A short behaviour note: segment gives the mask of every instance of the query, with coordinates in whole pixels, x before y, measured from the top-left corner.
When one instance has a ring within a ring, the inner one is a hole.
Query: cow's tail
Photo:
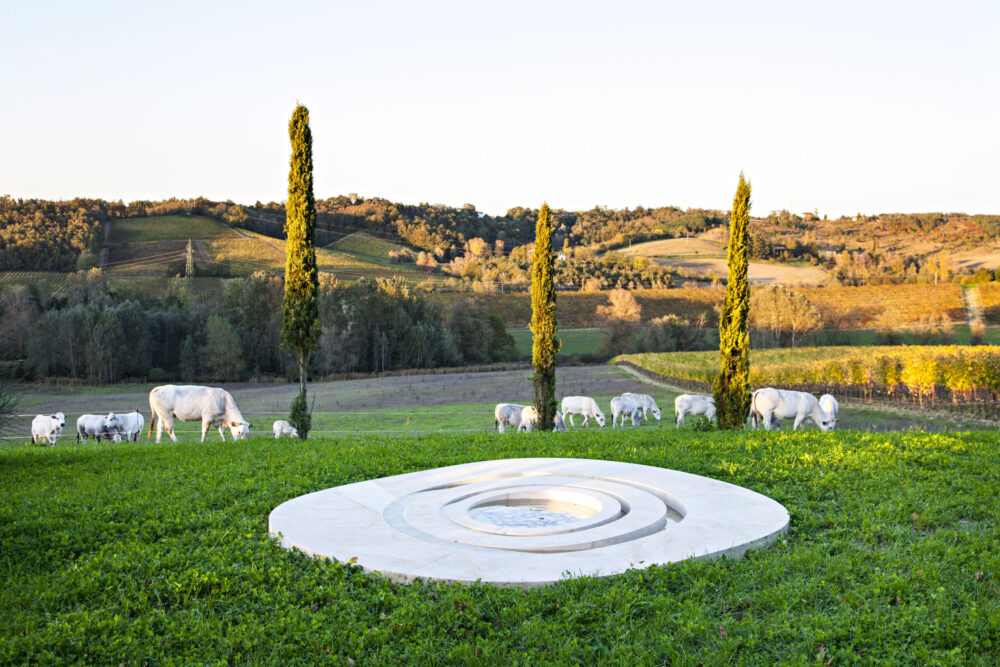
[[[155,410],[153,406],[153,393],[151,390],[150,395],[150,408],[151,414],[149,422],[149,426],[147,434],[147,439],[151,439],[153,433],[154,425],[156,418],[156,414]]]
[[[750,414],[747,419],[751,422],[754,429],[757,429],[759,425],[759,415],[756,408],[756,398],[759,390],[752,392]]]

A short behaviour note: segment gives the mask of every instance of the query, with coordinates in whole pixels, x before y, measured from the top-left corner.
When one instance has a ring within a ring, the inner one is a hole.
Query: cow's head
[[[604,414],[601,412],[599,410],[595,416],[595,420],[600,425],[598,426],[604,427],[606,422]]]
[[[658,407],[654,407],[651,411],[652,414],[657,421],[661,421],[661,412],[659,408]]]
[[[235,440],[243,439],[247,437],[251,428],[255,428],[254,424],[244,421],[232,421],[227,424],[231,431],[232,435]]]
[[[120,418],[114,412],[109,412],[105,419],[105,429],[108,431],[114,431],[116,432],[122,428],[122,424]]]
[[[65,427],[65,419],[66,415],[62,412],[58,412],[50,416],[54,420],[55,420],[59,423],[59,427],[61,428]]]

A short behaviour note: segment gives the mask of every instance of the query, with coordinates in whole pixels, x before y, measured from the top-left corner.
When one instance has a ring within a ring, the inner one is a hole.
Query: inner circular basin
[[[527,528],[553,526],[567,524],[592,516],[596,513],[595,509],[575,504],[535,498],[484,503],[471,508],[467,514],[475,520],[501,527],[523,527]]]
[[[491,495],[473,504],[468,508],[467,513],[471,519],[503,528],[537,528],[567,524],[594,516],[602,509],[603,505],[600,500],[586,494],[563,489],[532,489],[532,490],[504,492],[498,495]]]

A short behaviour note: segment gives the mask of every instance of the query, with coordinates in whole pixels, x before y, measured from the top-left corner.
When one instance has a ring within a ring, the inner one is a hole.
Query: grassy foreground
[[[1000,653],[1000,437],[995,434],[703,433],[661,431],[512,435],[442,435],[403,440],[346,440],[226,442],[4,448],[0,453],[0,568],[0,663],[173,664],[205,663],[460,664],[629,664],[814,663],[994,664]],[[578,579],[527,592],[489,587],[434,584],[395,585],[345,564],[317,561],[278,548],[267,536],[267,515],[277,504],[297,495],[345,483],[470,461],[519,456],[567,456],[619,460],[678,469],[736,483],[770,496],[787,506],[793,519],[786,539],[737,561],[689,562],[634,571],[609,579]]]

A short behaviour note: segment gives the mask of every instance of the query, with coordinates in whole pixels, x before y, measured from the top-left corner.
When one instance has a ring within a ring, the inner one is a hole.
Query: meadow
[[[167,215],[117,219],[111,222],[110,243],[115,244],[131,244],[177,240],[228,238],[236,236],[235,232],[214,219],[204,216]]]
[[[316,437],[395,436],[413,437],[438,434],[488,434],[494,432],[493,409],[498,402],[529,403],[533,400],[531,369],[493,371],[407,374],[310,383],[309,396],[313,411],[313,432]],[[148,392],[155,385],[138,383],[102,386],[37,384],[23,385],[19,413],[9,433],[0,436],[0,443],[16,447],[25,445],[29,439],[31,418],[36,414],[66,413],[67,425],[57,447],[74,442],[76,422],[79,415],[138,410],[149,420]],[[650,385],[615,365],[558,367],[557,372],[557,398],[582,394],[595,398],[610,420],[610,399],[625,392],[652,394],[662,411],[662,422],[651,419],[638,428],[643,431],[673,428],[673,400],[684,389]],[[862,431],[893,431],[900,430],[953,431],[985,427],[978,422],[927,412],[888,410],[881,406],[847,402],[841,413],[838,428]],[[299,389],[297,383],[231,383],[223,386],[230,391],[245,418],[255,425],[251,439],[270,438],[272,421],[287,418],[289,405]],[[189,442],[200,438],[199,422],[175,423],[179,439]],[[688,418],[682,430],[705,429],[703,418]],[[218,432],[212,429],[205,440],[218,441]],[[596,429],[593,420],[587,430]],[[140,442],[148,440],[144,431]]]
[[[0,662],[119,664],[262,663],[316,664],[763,664],[790,663],[995,664],[1000,648],[1000,496],[1000,438],[996,434],[679,432],[668,429],[624,432],[590,430],[568,434],[491,435],[443,434],[411,438],[362,438],[227,442],[18,447],[0,449],[0,539],[4,546],[0,625]],[[745,486],[782,502],[792,515],[785,539],[738,560],[691,561],[635,570],[609,579],[579,578],[528,591],[427,582],[399,586],[346,563],[315,560],[277,547],[267,533],[267,515],[276,505],[294,496],[342,484],[464,462],[522,456],[577,457],[625,461],[682,470]]]
[[[358,231],[347,235],[326,247],[327,248],[353,254],[389,260],[389,252],[398,252],[405,249],[404,245]]]

